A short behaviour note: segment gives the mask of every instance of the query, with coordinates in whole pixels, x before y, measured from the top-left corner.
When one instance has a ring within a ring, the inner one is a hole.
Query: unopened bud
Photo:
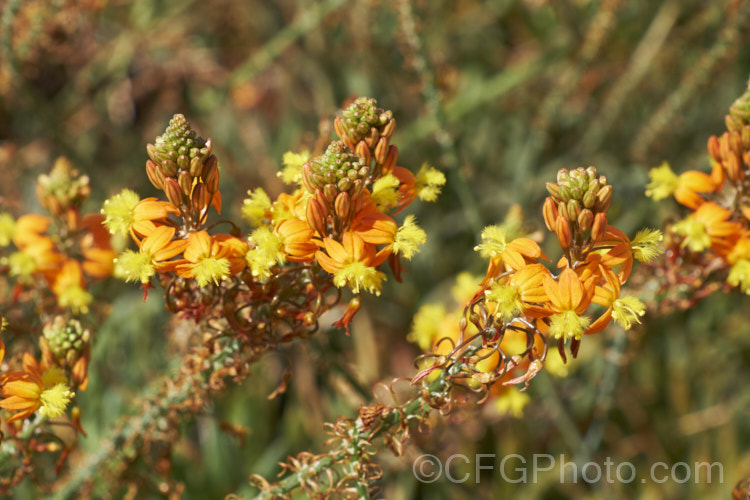
[[[337,195],[334,204],[334,209],[337,216],[341,219],[347,219],[350,212],[351,206],[351,199],[347,192],[342,192]]]
[[[316,230],[321,236],[325,236],[327,234],[326,225],[327,212],[326,208],[319,203],[315,198],[308,199],[306,210],[306,215],[307,221],[311,228]]]
[[[146,165],[146,169],[147,175],[151,183],[159,190],[163,189],[164,185],[164,175],[163,171],[160,166],[151,160],[147,160]]]
[[[567,213],[568,219],[572,222],[576,222],[577,218],[581,211],[581,206],[579,202],[575,199],[570,199],[567,204]]]
[[[165,180],[164,190],[168,200],[171,204],[177,208],[179,208],[181,204],[182,193],[179,185],[175,179],[168,176]]]
[[[546,184],[546,188],[549,194],[553,197],[555,201],[560,201],[560,187],[557,183],[547,182]]]
[[[720,163],[722,161],[719,143],[719,139],[713,134],[708,140],[707,146],[708,152],[713,160]]]
[[[567,218],[566,218],[561,215],[559,215],[556,222],[556,234],[558,238],[560,244],[563,249],[567,249],[571,245],[572,241],[572,235],[570,225]]]
[[[390,145],[385,161],[382,165],[382,173],[385,174],[391,173],[396,165],[398,154],[398,148],[394,145]]]
[[[546,197],[543,207],[543,215],[545,224],[549,231],[556,231],[556,222],[558,214],[557,205],[552,197]]]
[[[606,231],[607,223],[607,217],[604,212],[600,212],[595,215],[593,223],[591,229],[591,237],[594,242],[598,241],[603,238]]]
[[[355,152],[363,158],[365,163],[369,165],[371,160],[371,156],[370,149],[365,141],[361,141],[356,145]],[[372,129],[375,130],[377,129]]]
[[[177,176],[178,170],[178,166],[175,161],[169,160],[163,160],[161,163],[163,169],[166,177],[171,177],[173,178]]]
[[[378,164],[382,165],[385,163],[386,157],[389,152],[388,147],[388,138],[384,137],[381,137],[375,147],[374,152],[373,150],[375,160]]]
[[[593,207],[596,201],[596,196],[597,190],[596,190],[591,189],[587,190],[582,199],[584,207],[588,209]],[[598,190],[598,182],[597,184],[597,188]]]
[[[579,228],[582,232],[588,231],[592,226],[594,218],[594,215],[592,211],[588,209],[582,209],[579,214],[577,220]]]
[[[595,205],[595,210],[598,212],[606,212],[609,208],[612,200],[612,196],[613,188],[610,184],[601,188],[597,194],[597,199]]]
[[[203,167],[203,159],[199,156],[195,156],[190,160],[189,171],[191,176],[198,179],[201,175]]]
[[[190,197],[192,190],[192,179],[188,171],[181,171],[178,176],[177,181],[185,197],[188,198]]]

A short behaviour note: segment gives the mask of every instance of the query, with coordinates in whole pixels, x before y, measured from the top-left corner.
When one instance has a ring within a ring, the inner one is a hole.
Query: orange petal
[[[575,272],[569,268],[565,268],[559,276],[559,288],[565,307],[564,309],[568,310],[576,308],[581,302],[583,295],[582,287],[579,279]]]

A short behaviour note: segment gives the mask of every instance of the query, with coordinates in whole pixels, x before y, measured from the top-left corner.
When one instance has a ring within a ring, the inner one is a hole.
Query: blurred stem
[[[260,50],[256,52],[247,60],[234,70],[228,80],[228,84],[230,87],[242,81],[251,81],[259,73],[271,64],[287,47],[320,24],[326,15],[342,6],[347,0],[327,0],[322,2],[313,2],[310,8],[302,12],[287,26],[280,31],[263,46]]]
[[[675,23],[681,11],[681,1],[673,0],[663,4],[659,10],[631,56],[629,66],[623,75],[619,78],[606,99],[602,112],[597,114],[589,126],[581,141],[582,149],[587,152],[595,151],[601,144],[610,128],[621,110],[627,103],[627,97],[646,75],[648,71]]]
[[[20,0],[9,0],[3,10],[0,26],[2,34],[2,38],[0,41],[0,54],[2,54],[2,60],[7,65],[11,79],[14,80],[20,76],[13,54],[11,44],[12,32],[13,34],[12,24],[15,17],[21,4]]]
[[[582,443],[582,437],[575,425],[574,421],[567,412],[557,393],[550,376],[546,371],[542,370],[535,378],[535,382],[541,394],[541,398],[552,414],[551,419],[558,428],[565,443],[568,449],[579,449]]]
[[[413,65],[421,80],[422,93],[429,119],[435,124],[434,132],[435,138],[442,152],[442,162],[448,171],[449,185],[453,187],[464,209],[470,228],[474,234],[479,234],[483,226],[477,201],[469,185],[467,175],[461,175],[459,162],[454,139],[445,128],[446,119],[445,114],[435,82],[435,74],[428,61],[423,43],[418,35],[412,7],[410,0],[399,0],[398,4],[401,29],[408,45],[412,51]]]
[[[615,14],[622,0],[605,0],[597,11],[590,23],[578,54],[578,58],[576,62],[563,67],[550,90],[540,105],[539,111],[531,123],[529,137],[522,149],[516,162],[515,189],[522,189],[533,172],[537,171],[534,167],[548,140],[549,130],[551,125],[559,113],[560,109],[579,83],[585,70],[598,54],[615,21]]]
[[[685,105],[699,87],[706,83],[716,66],[738,48],[738,42],[741,27],[745,26],[746,21],[750,12],[750,2],[729,0],[727,6],[726,22],[719,34],[716,42],[707,53],[703,54],[700,59],[685,72],[678,86],[666,97],[645,126],[641,127],[639,133],[631,146],[631,154],[638,159],[644,159],[649,149],[669,126],[673,118]]]
[[[589,462],[593,453],[599,446],[602,440],[611,409],[615,399],[614,394],[618,381],[623,353],[627,343],[627,332],[621,331],[615,336],[614,343],[610,350],[608,358],[605,362],[603,372],[600,378],[599,389],[594,406],[594,420],[590,424],[575,455],[579,467],[583,468],[583,464]]]

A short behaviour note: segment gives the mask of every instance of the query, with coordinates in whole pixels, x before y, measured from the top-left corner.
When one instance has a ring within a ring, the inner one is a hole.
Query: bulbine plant
[[[159,196],[145,197],[127,188],[106,200],[99,212],[81,213],[90,191],[89,180],[62,157],[37,183],[37,196],[47,214],[0,214],[1,273],[3,285],[2,338],[0,488],[7,493],[29,476],[40,490],[61,496],[94,497],[120,489],[136,496],[142,482],[132,480],[134,468],[147,469],[161,494],[177,498],[185,487],[172,477],[171,456],[184,419],[199,414],[217,393],[242,382],[261,356],[290,342],[302,342],[319,330],[323,316],[344,301],[346,308],[333,325],[348,334],[364,294],[380,295],[386,279],[401,281],[404,268],[428,237],[408,209],[415,200],[435,202],[447,178],[427,163],[414,170],[399,165],[399,150],[392,140],[397,120],[373,99],[357,98],[334,119],[336,139],[315,156],[306,151],[286,153],[279,176],[291,189],[273,199],[261,188],[250,189],[242,205],[241,220],[222,219],[221,168],[211,140],[200,137],[183,115],[175,115],[165,130],[144,152],[146,174]],[[731,106],[725,135],[708,140],[712,173],[691,172],[675,175],[666,164],[653,170],[647,192],[657,200],[672,195],[693,212],[662,230],[645,228],[630,237],[615,226],[608,213],[616,187],[593,166],[559,170],[539,214],[557,244],[555,255],[544,254],[540,234],[529,234],[517,217],[483,229],[475,249],[488,265],[483,277],[460,276],[452,307],[430,303],[419,309],[408,337],[422,349],[405,389],[394,381],[385,385],[393,399],[363,404],[357,415],[341,416],[323,429],[330,435],[325,452],[300,452],[283,461],[279,478],[250,475],[260,498],[291,498],[297,489],[312,497],[370,498],[386,478],[375,457],[383,447],[400,456],[414,431],[428,428],[431,414],[444,415],[493,401],[497,409],[518,416],[528,398],[523,391],[542,369],[557,373],[576,356],[587,336],[598,334],[614,321],[627,331],[651,313],[688,308],[706,295],[736,287],[750,292],[750,113],[748,93]],[[159,293],[177,324],[189,324],[187,350],[176,373],[165,373],[155,392],[138,400],[139,413],[119,423],[97,453],[85,454],[76,448],[85,431],[77,402],[85,398],[97,326],[110,310],[102,292],[112,278],[140,285],[144,301]]]

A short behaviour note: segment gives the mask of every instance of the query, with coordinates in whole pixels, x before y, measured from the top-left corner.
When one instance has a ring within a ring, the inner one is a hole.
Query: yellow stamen
[[[678,186],[678,177],[671,169],[667,162],[663,162],[659,167],[655,167],[650,170],[648,174],[652,181],[647,186],[646,195],[657,201],[671,196]]]
[[[393,248],[394,253],[399,254],[410,260],[415,254],[419,252],[419,246],[425,243],[426,239],[426,233],[416,224],[414,215],[408,215],[405,219],[403,224],[397,231]]]
[[[426,163],[425,162],[415,176],[415,188],[418,196],[422,201],[432,202],[436,200],[441,191],[441,187],[446,183],[446,179],[443,173]]]
[[[566,341],[571,338],[581,339],[584,332],[590,323],[590,319],[584,316],[580,316],[570,309],[565,312],[551,316],[549,332],[556,340],[562,338]]]
[[[141,199],[133,190],[125,189],[118,194],[105,201],[101,213],[106,216],[103,223],[111,234],[127,234],[134,222],[134,209]]]
[[[345,265],[341,270],[334,272],[334,285],[340,288],[347,284],[355,294],[359,294],[363,289],[380,296],[380,290],[385,277],[383,273],[372,267],[367,266],[362,262],[356,261]]]

